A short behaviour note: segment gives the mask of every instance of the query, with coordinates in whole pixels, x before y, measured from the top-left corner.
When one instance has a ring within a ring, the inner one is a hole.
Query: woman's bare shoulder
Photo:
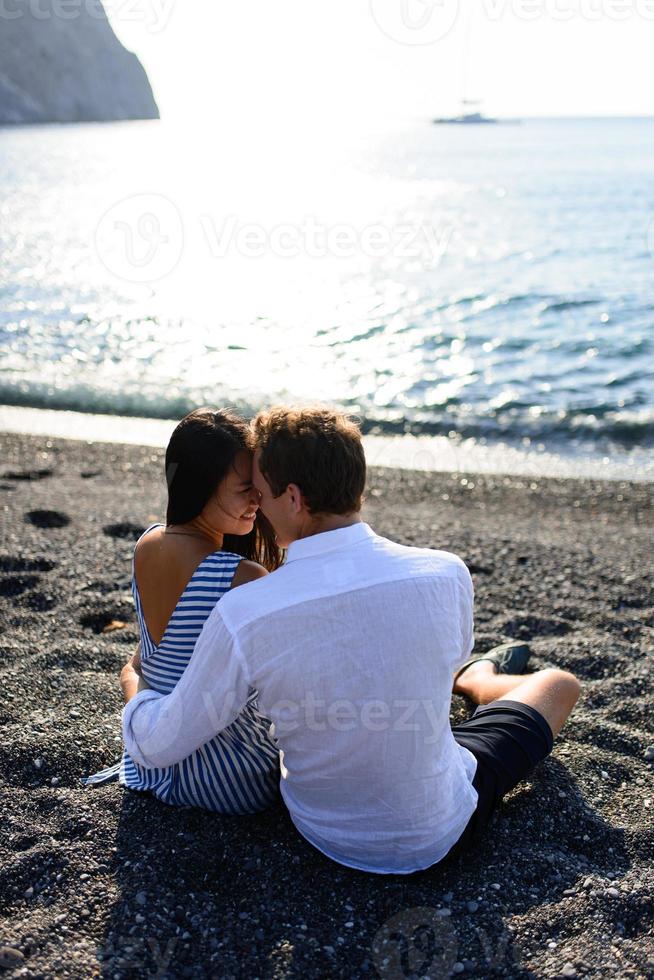
[[[234,575],[231,586],[232,589],[264,577],[268,575],[267,570],[257,563],[251,560],[243,559],[239,564]]]
[[[135,546],[134,555],[136,566],[142,568],[147,567],[151,562],[156,561],[161,557],[162,551],[168,544],[163,527],[155,527],[139,539]]]
[[[143,553],[148,551],[156,544],[161,544],[165,538],[165,525],[153,526],[149,531],[143,533],[136,543],[135,548],[135,553]]]
[[[139,593],[143,615],[151,638],[156,645],[160,644],[170,619],[182,595],[199,564],[206,556],[206,545],[198,548],[198,541],[178,535],[165,534],[165,528],[156,528],[143,537],[137,544],[135,551],[134,570],[135,582]]]
[[[165,527],[157,527],[142,537],[136,544],[134,556],[134,565],[137,579],[145,585],[152,580],[159,588],[161,581],[169,582],[173,591],[186,584],[199,563],[206,555],[206,546],[192,539],[165,533]]]

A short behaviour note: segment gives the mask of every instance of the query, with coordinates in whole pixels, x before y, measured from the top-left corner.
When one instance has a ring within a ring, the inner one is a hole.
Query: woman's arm
[[[145,689],[146,685],[140,686],[141,677],[140,642],[135,653],[121,670],[120,679],[120,683],[121,689],[125,703],[128,703],[136,694],[141,689]]]
[[[234,575],[230,589],[233,589],[266,576],[268,574],[267,570],[257,563],[249,560],[243,559],[239,564]]]
[[[120,680],[121,690],[126,704],[140,691],[148,689],[148,685],[141,673],[140,652],[140,642],[136,652],[121,671]],[[245,559],[240,562],[235,574],[231,585],[232,589],[256,580],[267,575],[267,571],[257,563]]]
[[[135,653],[127,662],[120,673],[120,687],[126,705],[140,691],[148,691],[148,686],[141,672],[141,644],[139,643]],[[255,562],[244,559],[240,562],[232,581],[231,588],[235,589],[250,582],[254,582],[268,574],[265,568]]]
[[[122,724],[125,749],[133,761],[148,768],[164,768],[186,758],[232,723],[247,702],[250,680],[242,653],[237,649],[236,638],[221,618],[219,601],[207,618],[190,661],[175,688],[166,696],[152,690],[144,692],[131,700],[122,711]]]

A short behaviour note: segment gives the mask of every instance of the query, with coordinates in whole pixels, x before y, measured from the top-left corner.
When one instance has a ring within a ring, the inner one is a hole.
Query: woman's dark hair
[[[249,425],[232,411],[200,408],[183,418],[172,434],[166,452],[165,462],[168,497],[166,521],[169,526],[188,523],[199,515],[212,495],[233,466],[237,452],[252,449],[252,438]],[[272,527],[259,510],[253,530],[247,535],[224,535],[224,551],[233,552],[261,564],[271,572],[281,564],[281,552],[276,543]]]

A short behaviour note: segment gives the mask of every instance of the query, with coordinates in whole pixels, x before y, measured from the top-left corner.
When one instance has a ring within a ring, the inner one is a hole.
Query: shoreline
[[[417,436],[365,435],[364,444],[369,465],[429,472],[452,472],[522,476],[539,478],[584,479],[654,483],[654,450],[634,450],[610,457],[597,451],[593,456],[570,445],[558,453],[529,446],[520,448],[503,442],[485,442],[473,439],[452,439],[445,436]],[[0,405],[0,432],[107,443],[164,448],[178,420],[108,415]]]
[[[654,970],[654,768],[647,753],[654,745],[654,553],[651,547],[654,501],[649,484],[483,474],[371,468],[364,517],[377,532],[400,542],[447,550],[462,556],[471,572],[475,589],[475,653],[513,638],[530,642],[530,671],[554,665],[573,671],[583,684],[581,698],[547,759],[504,800],[485,836],[470,854],[408,877],[372,875],[347,869],[322,856],[297,834],[282,803],[257,816],[231,817],[169,806],[113,785],[84,789],[78,780],[117,760],[121,748],[119,672],[138,640],[130,587],[132,546],[141,529],[162,516],[165,500],[163,449],[6,433],[0,479],[3,531],[0,540],[0,808],[0,945],[16,950],[15,976],[125,979],[156,974],[177,977],[373,978],[394,976],[379,957],[380,943],[391,934],[412,938],[427,908],[449,960],[463,980],[484,980],[498,972],[511,980],[624,977],[647,980]],[[450,718],[454,725],[471,714],[474,706],[453,695]],[[423,962],[422,945],[411,962]]]

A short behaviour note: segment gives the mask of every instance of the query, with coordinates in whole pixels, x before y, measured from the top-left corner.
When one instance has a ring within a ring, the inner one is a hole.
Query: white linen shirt
[[[295,826],[308,841],[329,857],[352,868],[381,873],[407,873],[428,867],[445,856],[461,834],[478,802],[472,782],[477,766],[475,755],[455,742],[449,722],[453,674],[473,650],[473,584],[465,562],[450,552],[401,546],[379,536],[364,522],[298,540],[290,545],[286,563],[270,575],[227,593],[209,614],[185,673],[169,696],[145,689],[123,709],[123,734],[127,753],[144,767],[165,767],[184,759],[233,721],[245,703],[250,686],[259,690],[259,710],[272,720],[281,753],[281,792]]]

